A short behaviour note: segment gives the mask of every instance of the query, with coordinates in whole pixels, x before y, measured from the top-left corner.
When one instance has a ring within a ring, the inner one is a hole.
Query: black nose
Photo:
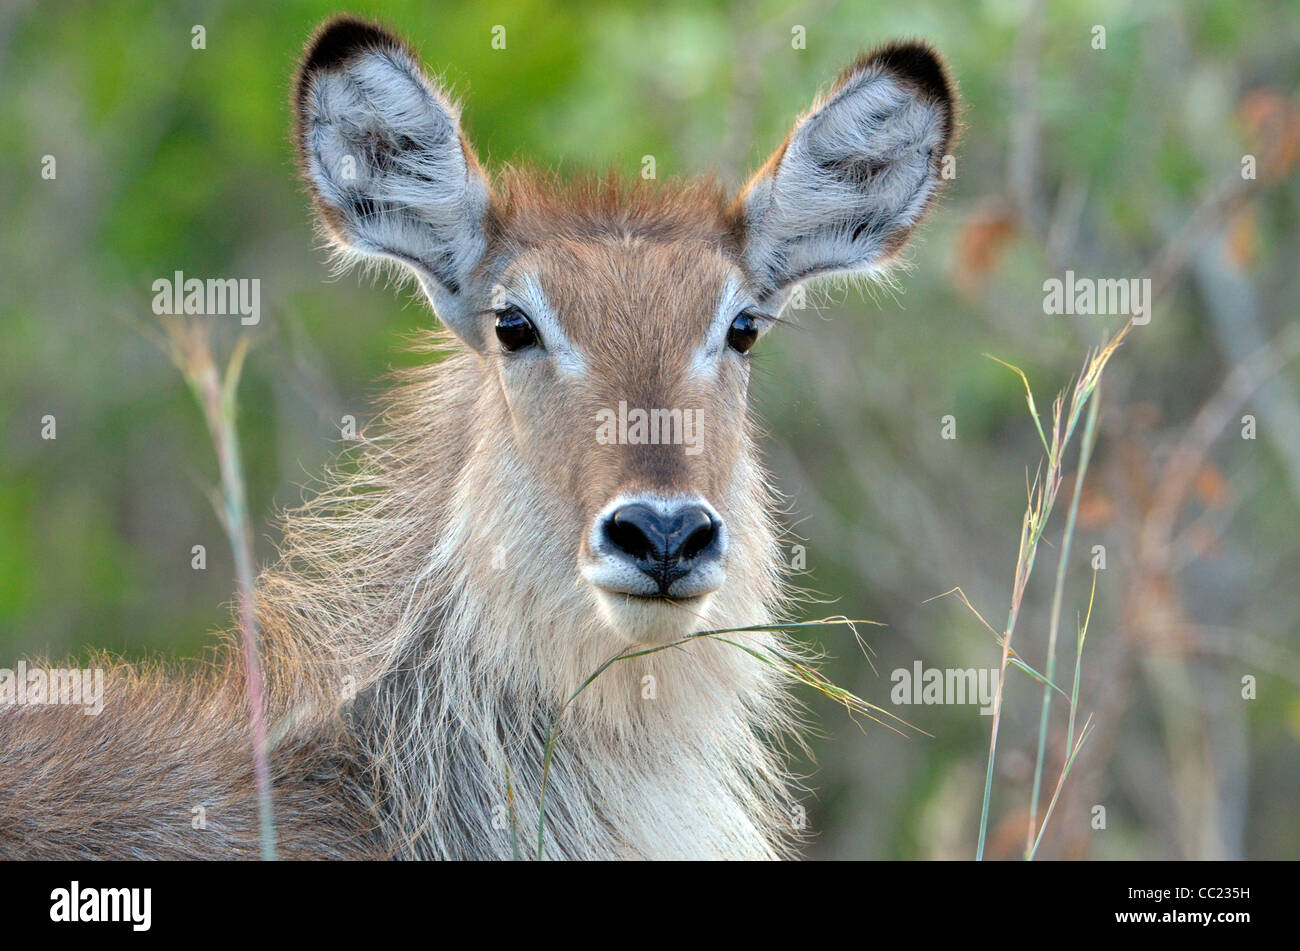
[[[698,564],[717,556],[719,525],[709,511],[699,504],[687,503],[665,511],[640,503],[632,503],[617,508],[606,519],[604,529],[606,539],[618,554],[633,564],[657,583],[660,596],[666,596],[672,584],[689,573]]]

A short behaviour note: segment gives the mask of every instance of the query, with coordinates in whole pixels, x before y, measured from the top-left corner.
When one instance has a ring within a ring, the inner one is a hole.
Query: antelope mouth
[[[600,614],[607,625],[631,643],[648,644],[664,644],[680,639],[692,631],[707,626],[706,615],[713,592],[686,596],[641,595],[615,590],[596,584],[594,588]]]
[[[711,599],[712,591],[699,594],[685,595],[638,594],[619,590],[596,584],[596,588],[599,593],[612,599],[621,599],[633,605],[662,604],[669,607],[698,607],[707,603]]]
[[[582,575],[601,595],[636,603],[654,603],[691,605],[704,602],[720,588],[725,576],[720,570],[692,571],[665,586],[653,578],[642,579],[622,569],[611,571],[606,563],[599,561],[584,565]]]

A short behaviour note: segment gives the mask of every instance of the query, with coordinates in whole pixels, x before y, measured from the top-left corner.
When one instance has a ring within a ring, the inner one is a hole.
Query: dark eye
[[[754,317],[748,313],[743,312],[735,318],[728,331],[727,338],[728,345],[738,352],[743,354],[748,352],[757,340],[758,334],[758,325]]]
[[[495,328],[496,335],[502,346],[507,352],[514,352],[535,345],[539,342],[537,333],[532,323],[520,308],[512,305],[497,313]]]

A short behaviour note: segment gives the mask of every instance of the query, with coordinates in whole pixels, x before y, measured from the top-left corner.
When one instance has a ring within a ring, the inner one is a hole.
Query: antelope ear
[[[380,27],[348,16],[324,23],[312,39],[298,73],[294,97],[295,139],[300,165],[326,233],[346,257],[394,259],[413,271],[443,322],[471,344],[477,344],[477,322],[471,319],[466,283],[486,252],[485,216],[490,202],[487,182],[460,129],[458,110],[421,70],[417,59],[402,41]]]
[[[955,102],[945,68],[936,53],[922,44],[909,43],[889,46],[858,58],[797,122],[785,142],[743,190],[733,209],[744,237],[743,260],[763,301],[783,300],[788,287],[816,275],[838,272],[870,273],[904,245],[938,188],[942,161],[953,135]]]

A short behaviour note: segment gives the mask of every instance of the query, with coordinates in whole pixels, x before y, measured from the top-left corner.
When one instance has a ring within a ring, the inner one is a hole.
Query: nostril
[[[675,512],[668,518],[666,556],[674,561],[695,559],[713,544],[716,533],[715,521],[707,510],[699,505],[686,505]]]
[[[702,506],[688,505],[669,512],[660,512],[644,504],[634,503],[617,508],[607,519],[604,528],[606,538],[613,547],[637,560],[661,562],[674,562],[696,558],[714,544],[718,530],[717,522]]]
[[[611,542],[620,550],[640,559],[649,555],[652,547],[649,541],[640,529],[632,525],[613,521],[607,530],[607,534]]]
[[[711,519],[709,523],[696,528],[686,539],[681,549],[681,558],[686,559],[694,558],[706,549],[712,543],[715,536],[715,532]]]
[[[637,559],[656,558],[660,557],[660,546],[654,538],[659,534],[657,520],[652,512],[642,506],[633,505],[623,507],[615,511],[608,520],[605,529],[606,536],[615,547]]]

